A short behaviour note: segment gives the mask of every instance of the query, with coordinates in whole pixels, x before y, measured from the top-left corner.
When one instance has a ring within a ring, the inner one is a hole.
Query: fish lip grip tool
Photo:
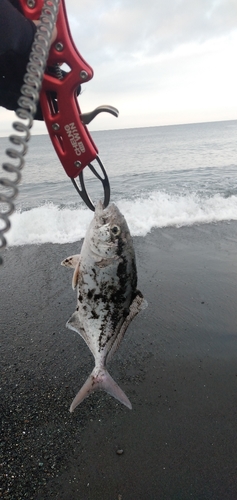
[[[110,189],[109,180],[104,167],[98,155],[98,150],[86,126],[90,123],[98,113],[105,112],[118,116],[118,110],[112,106],[106,105],[100,106],[91,112],[82,114],[79,105],[77,97],[77,90],[79,86],[93,78],[93,70],[80,54],[77,49],[72,38],[67,17],[66,9],[64,0],[60,0],[59,8],[56,25],[57,29],[57,37],[51,47],[40,94],[40,104],[42,112],[52,143],[66,173],[70,178],[78,193],[89,208],[94,211],[95,207],[86,189],[83,174],[83,170],[87,165],[94,175],[101,181],[104,192],[104,207],[108,206],[110,199]],[[43,0],[20,0],[21,5],[24,15],[28,18],[35,20],[39,19],[44,2]],[[59,68],[65,63],[69,71],[65,72]],[[99,167],[99,171],[92,163],[95,159]],[[55,71],[50,71],[51,67]]]

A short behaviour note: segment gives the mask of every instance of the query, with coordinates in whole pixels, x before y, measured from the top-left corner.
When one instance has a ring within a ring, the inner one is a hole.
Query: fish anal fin
[[[78,333],[83,339],[86,343],[93,355],[94,355],[92,346],[91,345],[90,339],[85,330],[84,327],[79,318],[79,315],[77,311],[75,311],[69,319],[66,324],[66,327]]]
[[[77,255],[70,256],[65,259],[61,262],[61,265],[67,267],[72,268],[76,268],[78,265],[79,260],[80,262],[80,254],[75,254]]]
[[[103,390],[112,396],[126,406],[127,408],[132,409],[132,405],[126,395],[110,375],[106,369],[99,369],[99,372],[96,366],[74,399],[70,407],[70,412],[73,412],[76,407],[87,397],[92,393],[99,390]]]
[[[77,332],[78,333],[83,337],[82,331],[83,333],[84,331],[84,329],[79,319],[79,316],[76,310],[69,319],[66,324],[66,327],[72,330]]]

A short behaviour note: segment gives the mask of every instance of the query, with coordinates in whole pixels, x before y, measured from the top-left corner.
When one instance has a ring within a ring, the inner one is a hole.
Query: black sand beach
[[[103,392],[91,395],[70,415],[69,407],[75,395],[93,368],[93,359],[86,345],[78,335],[64,328],[66,321],[75,309],[76,295],[71,288],[72,272],[60,266],[60,261],[70,254],[78,253],[80,244],[30,246],[10,248],[4,252],[4,267],[0,269],[1,387],[2,436],[1,443],[1,498],[13,500],[29,499],[40,500],[56,499],[61,500],[237,500],[237,222],[179,228],[169,228],[152,231],[147,237],[134,239],[138,269],[139,286],[150,306],[134,320],[110,366],[110,372],[132,402],[133,410],[129,410]]]

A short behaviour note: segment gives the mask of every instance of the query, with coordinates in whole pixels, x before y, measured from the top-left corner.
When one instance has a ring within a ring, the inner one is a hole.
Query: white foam
[[[155,191],[148,196],[140,196],[133,200],[120,200],[117,204],[127,220],[132,236],[144,236],[153,228],[173,226],[177,227],[228,220],[237,220],[237,197],[233,195],[227,198],[217,194],[209,198],[203,198],[195,194],[183,195],[176,195],[158,191]],[[23,212],[16,212],[11,218],[12,227],[7,236],[9,246],[31,244],[40,244],[48,242],[55,243],[64,243],[77,241],[84,237],[86,230],[94,214],[87,209],[73,209],[67,208],[61,209],[53,204],[46,205]]]
[[[195,194],[185,195],[172,195],[165,192],[153,192],[146,198],[140,198],[133,201],[122,201],[118,203],[120,209],[126,217],[126,219],[133,235],[140,236],[144,236],[153,228],[159,228],[173,226],[178,227],[204,223],[208,223],[226,220],[237,220],[237,197],[233,196],[225,198],[219,194],[209,198],[203,198]]]
[[[50,203],[24,212],[16,212],[11,218],[11,228],[7,236],[8,246],[31,244],[40,244],[49,242],[54,243],[65,243],[77,241],[84,237],[87,228],[93,216],[91,211],[84,209],[78,209],[74,210],[67,208],[61,210],[55,205]]]

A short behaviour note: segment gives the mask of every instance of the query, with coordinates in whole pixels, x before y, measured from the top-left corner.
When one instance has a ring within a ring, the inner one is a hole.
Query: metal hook
[[[93,165],[89,162],[88,166],[93,173],[101,182],[103,186],[104,190],[104,200],[103,205],[105,209],[108,205],[110,200],[110,186],[108,177],[104,167],[99,157],[97,155],[96,159],[102,172],[103,178]],[[95,207],[86,189],[84,181],[83,171],[81,171],[78,177],[78,182],[73,178],[70,178],[75,188],[82,199],[90,210],[95,211]]]

